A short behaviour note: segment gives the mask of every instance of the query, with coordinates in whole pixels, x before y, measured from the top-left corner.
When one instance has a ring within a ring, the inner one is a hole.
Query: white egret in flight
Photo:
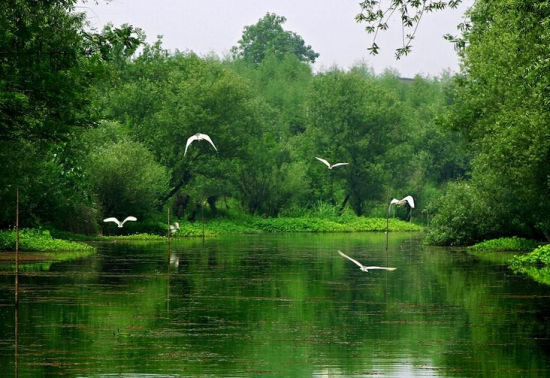
[[[392,204],[396,204],[398,206],[402,206],[406,204],[411,208],[414,208],[415,206],[414,200],[412,196],[409,195],[400,200],[393,198],[390,203],[390,208]]]
[[[331,165],[327,160],[317,157],[315,157],[315,158],[323,163],[330,169],[331,169],[338,166],[348,165],[350,163],[339,163],[333,164]]]
[[[368,272],[368,270],[373,270],[377,269],[382,270],[387,270],[392,271],[396,269],[395,267],[390,267],[370,266],[365,266],[360,263],[354,259],[346,255],[338,249],[338,253],[343,257],[348,259],[360,267],[361,271]]]
[[[185,157],[188,148],[191,143],[196,140],[205,140],[209,142],[214,148],[217,152],[217,148],[216,147],[209,136],[207,134],[197,133],[187,139],[184,155]]]
[[[175,222],[174,225],[170,225],[169,228],[170,226],[170,231],[173,233],[177,232],[180,228],[180,226],[178,222]]]
[[[410,220],[411,209],[415,208],[415,205],[414,200],[412,196],[409,195],[400,200],[393,198],[390,203],[388,207],[387,218],[388,218],[390,213],[391,207],[394,204],[401,207],[402,206],[406,206],[407,208],[407,218],[409,218]]]
[[[122,228],[124,223],[128,221],[137,221],[137,218],[136,218],[132,216],[127,216],[121,223],[117,218],[113,217],[107,218],[102,221],[107,222],[113,222],[117,224],[118,226],[118,228]]]

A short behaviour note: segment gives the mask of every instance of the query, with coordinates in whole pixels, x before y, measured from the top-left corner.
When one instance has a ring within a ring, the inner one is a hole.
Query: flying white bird
[[[404,204],[407,208],[407,218],[411,219],[410,218],[411,213],[411,209],[415,208],[415,205],[414,200],[412,196],[409,195],[400,200],[393,198],[390,203],[388,207],[387,216],[387,218],[389,218],[391,207],[394,204],[398,206],[404,206]]]
[[[376,269],[387,270],[392,271],[396,269],[395,267],[390,267],[370,266],[365,266],[360,263],[354,259],[346,255],[338,249],[338,253],[343,257],[348,259],[360,267],[361,271],[368,272],[368,270],[372,270]]]
[[[117,218],[113,217],[107,218],[102,221],[107,222],[113,222],[117,224],[118,226],[118,228],[122,228],[124,223],[128,221],[137,221],[137,218],[136,218],[132,216],[129,216],[125,218],[124,221],[120,222]]]
[[[170,226],[170,231],[173,233],[177,232],[180,228],[180,226],[178,222],[175,222],[174,225],[170,225],[169,228]]]
[[[395,204],[398,206],[402,206],[406,204],[411,208],[415,208],[415,205],[414,200],[412,196],[409,195],[400,200],[398,200],[394,198],[391,200],[390,205]]]
[[[184,155],[185,157],[188,148],[191,143],[196,140],[205,140],[209,142],[214,148],[217,152],[217,148],[216,147],[209,136],[207,134],[197,133],[187,139]]]
[[[330,169],[334,168],[335,167],[344,165],[348,165],[350,163],[339,163],[333,164],[331,165],[327,160],[317,157],[315,157],[315,158],[323,163]]]

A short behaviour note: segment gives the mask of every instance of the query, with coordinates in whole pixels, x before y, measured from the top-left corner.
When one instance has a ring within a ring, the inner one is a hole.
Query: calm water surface
[[[68,263],[54,263],[49,271],[23,272],[20,276],[20,301],[17,313],[17,355],[15,345],[14,275],[0,272],[0,375],[39,376],[63,375],[85,377],[122,376],[341,376],[364,375],[399,376],[550,376],[550,289],[522,276],[515,275],[504,266],[483,262],[461,251],[421,246],[419,235],[391,233],[388,255],[383,234],[353,233],[234,236],[202,240],[172,241],[169,251],[167,243],[121,242],[96,244],[98,252],[96,256]],[[368,265],[389,265],[398,268],[393,272],[381,271],[361,272],[357,266],[337,254],[338,249]]]

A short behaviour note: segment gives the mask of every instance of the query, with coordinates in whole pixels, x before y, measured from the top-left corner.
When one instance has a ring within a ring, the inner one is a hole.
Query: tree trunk
[[[338,211],[339,213],[339,215],[341,215],[345,208],[350,197],[350,196],[351,195],[347,194]]]

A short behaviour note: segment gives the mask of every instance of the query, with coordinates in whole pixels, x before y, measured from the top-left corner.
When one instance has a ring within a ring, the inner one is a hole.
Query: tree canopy
[[[293,54],[301,61],[314,63],[319,54],[314,51],[309,45],[306,45],[302,37],[293,32],[284,30],[282,26],[286,21],[285,17],[277,15],[273,13],[268,13],[255,24],[245,27],[242,36],[237,45],[232,50],[235,56],[251,63],[258,64],[262,62],[267,55],[282,57],[287,54]]]
[[[550,122],[548,82],[550,72],[548,46],[549,39],[550,5],[549,1],[505,0],[494,1],[478,0],[470,13],[471,28],[462,36],[466,45],[462,52],[463,72],[458,79],[456,102],[450,109],[448,124],[466,135],[474,155],[472,166],[472,178],[467,185],[460,185],[449,192],[447,200],[457,203],[462,196],[468,196],[470,205],[462,205],[465,209],[463,218],[449,216],[448,211],[441,211],[435,222],[434,238],[443,243],[467,243],[484,238],[506,235],[540,237],[542,232],[550,236],[549,206],[547,199],[550,193]],[[463,237],[455,239],[456,232],[469,222],[478,226]],[[473,217],[483,217],[481,222]]]

